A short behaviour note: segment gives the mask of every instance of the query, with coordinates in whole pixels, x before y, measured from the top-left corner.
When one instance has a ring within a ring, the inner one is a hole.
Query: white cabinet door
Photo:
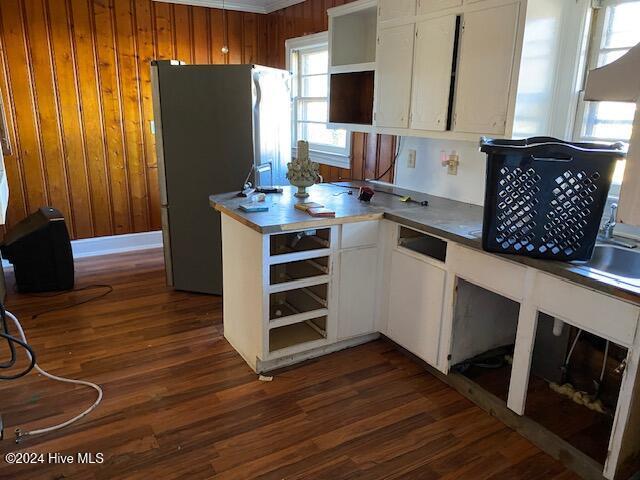
[[[376,126],[387,127],[407,128],[410,105],[414,36],[414,23],[380,30],[378,36],[375,78],[375,107],[374,122]]]
[[[378,13],[380,22],[398,18],[414,16],[416,11],[416,0],[378,0]]]
[[[463,22],[454,115],[454,130],[459,132],[497,134],[505,134],[514,59],[519,7],[518,3],[466,13],[463,17]]]
[[[338,316],[338,338],[343,339],[375,332],[375,312],[376,298],[377,266],[378,260],[377,247],[347,250],[340,252],[340,277]]]
[[[433,366],[437,366],[438,351],[446,272],[439,268],[395,250],[392,254],[389,294],[388,336],[396,342]]]
[[[462,0],[418,0],[417,14],[420,15],[429,13],[450,8],[458,7],[462,5]]]
[[[413,76],[410,126],[414,129],[441,131],[446,130],[451,86],[451,76],[456,27],[456,16],[451,14],[446,16],[427,20],[417,24]]]

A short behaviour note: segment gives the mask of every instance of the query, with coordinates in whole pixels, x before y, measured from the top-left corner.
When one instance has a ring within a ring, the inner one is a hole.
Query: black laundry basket
[[[590,143],[571,143],[548,137],[537,137],[521,140],[495,140],[482,137],[479,150],[487,154],[487,163],[483,231],[483,249],[487,251],[516,254],[539,258],[561,260],[589,260],[593,252],[603,211],[617,160],[624,158],[625,152],[623,143],[607,145]]]

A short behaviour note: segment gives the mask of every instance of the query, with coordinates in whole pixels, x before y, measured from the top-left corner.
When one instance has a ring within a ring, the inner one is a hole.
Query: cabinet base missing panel
[[[262,373],[273,372],[278,369],[296,364],[306,360],[322,356],[348,348],[363,344],[378,339],[380,336],[379,332],[366,335],[355,337],[295,354],[289,355],[274,359],[265,361],[258,359],[256,365],[256,373]]]
[[[603,466],[555,434],[531,419],[523,416],[519,416],[508,408],[503,400],[483,389],[470,379],[458,373],[443,374],[391,340],[387,340],[392,343],[401,351],[423,366],[428,372],[448,385],[530,441],[539,448],[585,479],[590,480],[603,480]]]

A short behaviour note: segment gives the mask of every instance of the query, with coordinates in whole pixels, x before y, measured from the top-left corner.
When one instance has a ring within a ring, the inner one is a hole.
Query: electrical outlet
[[[448,168],[447,173],[450,175],[457,175],[458,173],[459,157],[455,151],[453,151],[448,157]]]
[[[416,168],[416,150],[409,150],[408,153],[407,164],[407,168],[414,169]]]

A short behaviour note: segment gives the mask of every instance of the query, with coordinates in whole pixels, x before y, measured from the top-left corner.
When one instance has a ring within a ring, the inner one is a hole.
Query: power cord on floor
[[[106,284],[94,284],[96,285],[91,285],[77,289],[57,293],[49,295],[33,295],[34,297],[47,298],[55,297],[69,293],[74,293],[97,288],[104,288],[108,290],[100,294],[84,300],[66,305],[55,307],[33,314],[31,318],[35,319],[43,315],[56,311],[64,310],[88,303],[102,298],[113,292],[113,286]]]
[[[0,303],[0,312],[1,322],[0,327],[2,328],[2,332],[5,336],[4,337],[7,341],[10,354],[10,360],[7,362],[0,363],[0,369],[4,369],[11,368],[15,364],[16,360],[16,352],[14,343],[18,343],[9,338],[9,334],[8,329],[4,308]]]
[[[103,392],[100,386],[94,383],[86,381],[65,378],[48,373],[37,364],[33,350],[29,346],[23,329],[16,316],[2,308],[8,318],[12,320],[18,331],[21,340],[15,339],[18,344],[25,347],[33,368],[40,374],[49,379],[61,382],[87,386],[96,390],[98,395],[94,403],[87,409],[78,415],[62,423],[48,427],[33,430],[24,432],[19,428],[16,429],[16,443],[20,443],[24,437],[40,435],[59,430],[68,426],[83,418],[95,410],[102,400],[103,396]]]
[[[0,315],[2,319],[2,330],[0,333],[0,337],[7,341],[11,357],[10,361],[2,364],[0,364],[0,369],[7,369],[11,367],[15,364],[17,357],[15,345],[18,345],[26,350],[27,353],[30,358],[30,365],[18,373],[10,375],[0,375],[0,380],[12,380],[20,378],[27,375],[35,366],[35,354],[30,345],[23,341],[11,335],[10,335],[6,321],[6,312],[1,303],[0,305]]]

